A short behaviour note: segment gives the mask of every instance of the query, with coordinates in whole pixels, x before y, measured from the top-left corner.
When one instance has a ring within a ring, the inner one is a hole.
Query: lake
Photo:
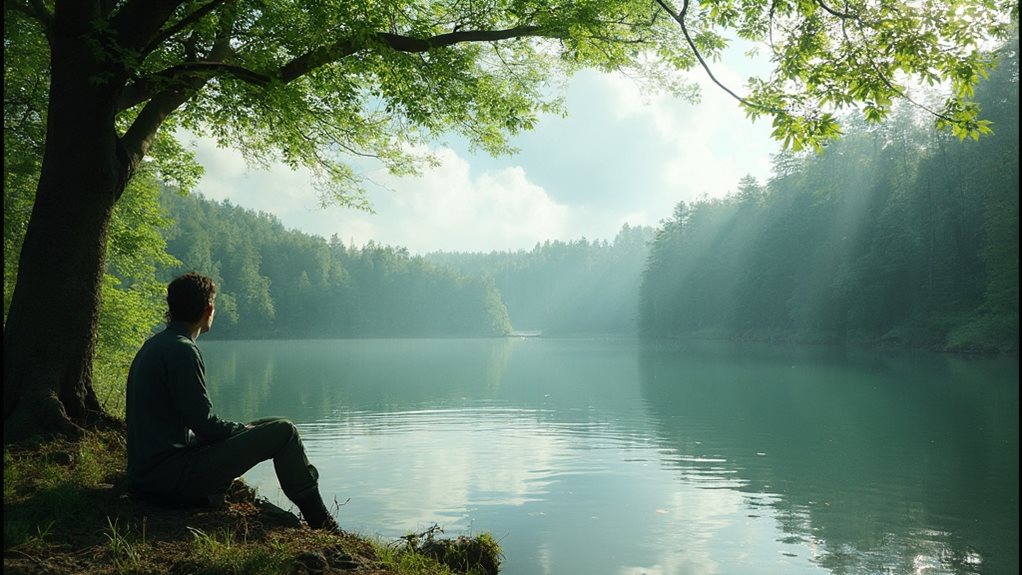
[[[506,557],[501,572],[509,575],[556,574],[808,573],[869,574],[1018,573],[1019,557],[1018,360],[818,347],[598,339],[503,339],[240,341],[201,341],[212,399],[220,416],[242,421],[269,415],[287,416],[299,426],[326,499],[343,503],[338,520],[345,529],[392,539],[439,524],[448,537],[489,531],[500,541]],[[261,493],[287,508],[269,462],[245,474]]]

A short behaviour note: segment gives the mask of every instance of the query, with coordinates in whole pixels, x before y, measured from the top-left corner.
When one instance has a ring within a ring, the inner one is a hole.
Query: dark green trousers
[[[262,461],[272,459],[281,489],[289,499],[296,502],[312,493],[317,492],[318,472],[309,461],[297,430],[291,421],[283,418],[264,418],[250,423],[246,429],[218,442],[188,448],[181,458],[176,458],[175,464],[181,465],[181,480],[173,498],[181,502],[202,501],[212,495],[225,492],[233,480]]]

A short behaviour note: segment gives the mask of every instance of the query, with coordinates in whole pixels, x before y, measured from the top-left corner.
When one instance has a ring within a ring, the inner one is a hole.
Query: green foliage
[[[454,540],[446,539],[430,539],[420,544],[416,551],[421,554],[435,558],[440,564],[448,566],[457,572],[482,575],[497,575],[502,557],[502,553],[499,545],[490,534],[484,534],[474,537],[460,537]]]
[[[923,127],[916,115],[904,107],[893,107],[885,127],[853,123],[848,135],[819,155],[782,154],[775,159],[775,176],[765,189],[746,179],[730,198],[681,204],[657,232],[642,286],[640,321],[644,334],[826,341],[862,340],[969,351],[1018,348],[1018,90],[1016,39],[1001,52],[1005,61],[974,94],[1001,129],[998,134],[966,147]]]
[[[540,113],[559,110],[559,101],[548,85],[561,73],[585,66],[616,68],[635,66],[641,54],[652,49],[667,55],[678,39],[677,27],[653,16],[654,8],[640,3],[616,2],[602,6],[586,3],[551,9],[541,3],[515,2],[469,8],[458,2],[428,3],[389,1],[368,5],[331,2],[308,5],[241,2],[213,13],[180,35],[194,32],[199,46],[211,46],[219,27],[230,20],[237,42],[230,54],[231,65],[250,73],[221,75],[180,109],[181,124],[197,132],[213,135],[222,145],[240,148],[255,163],[276,160],[313,169],[320,176],[324,200],[357,207],[368,206],[361,192],[361,177],[349,159],[360,156],[373,156],[395,173],[410,173],[429,158],[417,152],[425,144],[453,129],[463,134],[473,145],[494,153],[508,152],[507,136],[534,125]],[[522,30],[501,42],[462,41],[447,47],[420,50],[418,42],[455,31],[492,31],[510,29]],[[185,55],[180,42],[166,42],[149,55],[140,66],[139,76],[154,75],[179,63]],[[300,62],[294,60],[303,53],[314,55]],[[691,63],[691,59],[675,59],[676,64]],[[191,11],[183,6],[181,16]]]
[[[455,130],[477,147],[495,153],[509,152],[508,136],[533,127],[540,114],[561,110],[555,84],[582,67],[626,72],[648,88],[692,96],[692,85],[681,75],[704,61],[715,62],[735,36],[767,49],[773,69],[767,77],[750,79],[744,104],[750,116],[773,115],[776,137],[792,149],[817,148],[841,134],[833,112],[858,106],[870,121],[882,121],[910,82],[949,82],[955,90],[938,119],[960,137],[978,137],[990,128],[976,114],[973,89],[995,63],[985,49],[992,39],[1007,38],[1017,20],[1017,3],[1009,1],[907,2],[889,0],[832,7],[816,2],[721,0],[686,7],[682,15],[669,3],[612,0],[557,4],[528,0],[501,0],[472,6],[456,0],[423,3],[416,0],[380,0],[372,3],[326,2],[304,3],[249,0],[223,3],[181,2],[147,41],[130,48],[117,41],[118,11],[93,19],[90,48],[106,67],[92,79],[98,88],[112,82],[124,96],[116,127],[124,134],[140,117],[140,109],[158,95],[184,89],[188,97],[162,121],[162,130],[146,150],[161,180],[187,190],[199,174],[189,155],[169,137],[179,126],[214,137],[221,145],[240,149],[254,163],[276,161],[310,168],[319,176],[323,201],[367,209],[360,158],[373,157],[395,173],[411,173],[430,159],[423,146]],[[48,48],[43,33],[46,19],[17,2],[5,14],[5,101],[31,99],[37,112],[45,110]]]
[[[178,264],[177,260],[165,251],[166,243],[161,233],[171,222],[160,213],[159,188],[152,176],[140,175],[132,180],[122,199],[116,206],[110,225],[108,249],[108,273],[104,275],[101,310],[97,328],[99,333],[94,370],[94,388],[101,403],[108,412],[120,416],[124,413],[123,389],[128,369],[138,347],[161,321],[164,309],[165,285],[156,278],[157,270]]]
[[[45,136],[45,122],[48,82],[48,50],[45,39],[31,23],[14,15],[8,18],[5,9],[4,28],[4,290],[4,319],[5,323],[16,279],[19,255],[35,196],[35,188],[39,175]],[[19,46],[19,51],[11,50],[7,46]]]
[[[712,4],[707,24],[714,28],[737,27],[740,37],[767,40],[776,67],[769,79],[753,79],[746,103],[747,112],[754,117],[766,113],[774,115],[774,136],[784,142],[786,148],[797,151],[809,145],[817,149],[842,133],[827,112],[857,107],[868,122],[877,123],[888,118],[894,100],[906,97],[906,87],[914,82],[931,86],[946,80],[954,90],[942,110],[931,111],[939,127],[949,129],[961,139],[989,133],[989,123],[978,116],[979,108],[973,100],[976,87],[997,60],[986,50],[992,38],[1008,39],[1017,23],[1017,4],[1009,2],[968,3],[920,2],[884,2],[828,6],[817,2],[760,3],[729,0]]]

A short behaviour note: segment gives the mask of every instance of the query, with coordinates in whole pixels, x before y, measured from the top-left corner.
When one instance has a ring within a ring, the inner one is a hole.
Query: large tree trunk
[[[126,186],[129,170],[115,131],[115,90],[109,63],[102,63],[95,46],[87,44],[88,30],[57,24],[51,43],[51,84],[45,152],[35,202],[21,253],[17,280],[4,330],[4,441],[38,435],[79,434],[82,427],[111,421],[102,410],[93,390],[91,375],[109,222],[114,204]]]

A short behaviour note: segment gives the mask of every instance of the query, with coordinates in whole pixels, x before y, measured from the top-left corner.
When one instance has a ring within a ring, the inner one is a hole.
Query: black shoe
[[[318,526],[314,526],[310,524],[310,527],[329,533],[336,535],[342,534],[342,530],[336,520],[330,515]]]
[[[341,533],[340,527],[327,509],[318,491],[318,489],[299,501],[295,501],[303,517],[308,524],[310,528],[321,530],[337,534]]]

